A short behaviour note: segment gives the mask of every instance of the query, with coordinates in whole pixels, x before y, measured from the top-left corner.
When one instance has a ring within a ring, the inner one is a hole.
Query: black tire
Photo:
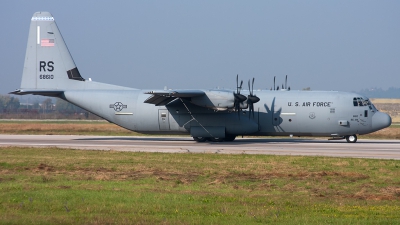
[[[193,137],[193,139],[197,142],[203,142],[207,141],[208,138],[204,137]]]
[[[225,141],[230,141],[230,142],[235,140],[236,136],[234,135],[226,135],[225,137]]]
[[[357,142],[357,137],[354,133],[354,135],[350,135],[346,136],[346,141],[349,143],[353,143]]]
[[[215,142],[220,142],[224,141],[224,138],[220,138],[213,137],[209,138],[210,141]]]

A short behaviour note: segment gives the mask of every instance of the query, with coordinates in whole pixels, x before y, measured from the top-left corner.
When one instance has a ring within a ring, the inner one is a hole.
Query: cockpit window
[[[370,100],[368,100],[368,107],[369,107],[371,111],[378,111],[374,105],[372,104]]]
[[[369,99],[364,99],[361,97],[354,97],[353,100],[353,106],[358,106],[359,108],[359,106],[363,107],[364,106],[368,106],[370,110],[375,111],[376,109],[374,105],[373,105]]]
[[[358,104],[358,106],[363,106],[363,103],[362,98],[357,98]]]
[[[364,99],[361,97],[354,97],[353,100],[353,105],[356,106],[368,106],[372,104],[370,102],[369,99]]]

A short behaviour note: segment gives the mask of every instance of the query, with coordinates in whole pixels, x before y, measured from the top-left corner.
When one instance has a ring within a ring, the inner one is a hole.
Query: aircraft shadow
[[[242,145],[254,143],[261,143],[278,144],[283,143],[287,144],[306,143],[326,143],[345,144],[349,144],[344,140],[328,140],[308,138],[300,138],[302,139],[295,138],[291,139],[281,138],[238,138],[234,141],[230,142],[212,142],[210,141],[198,143],[196,144],[203,145]],[[168,142],[175,142],[177,141],[185,143],[192,143],[196,142],[193,139],[184,137],[100,137],[96,138],[78,138],[72,140],[79,141],[140,141],[145,141]],[[361,139],[354,145],[360,143],[383,144],[391,144],[400,145],[400,141],[386,140],[379,141],[375,140]]]

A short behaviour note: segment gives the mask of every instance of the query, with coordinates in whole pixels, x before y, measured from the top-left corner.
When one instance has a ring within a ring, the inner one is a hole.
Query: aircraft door
[[[169,117],[169,113],[167,109],[159,109],[159,115],[158,119],[159,123],[159,129],[162,130],[170,130]]]
[[[371,116],[373,115],[370,115],[370,111],[368,110],[364,110],[362,114],[360,112],[359,123],[359,124],[365,127],[369,127],[371,125],[370,120],[371,120],[370,117]]]

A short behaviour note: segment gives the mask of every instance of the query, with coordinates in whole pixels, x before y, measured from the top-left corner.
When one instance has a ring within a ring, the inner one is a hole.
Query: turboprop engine
[[[191,98],[191,103],[203,107],[205,107],[219,111],[234,110],[235,108],[235,95],[237,93],[232,93],[231,91],[223,90],[212,90],[205,92],[205,95],[200,96]],[[244,99],[239,105],[240,109],[245,109],[248,107],[247,102],[244,101],[248,98],[242,95]]]
[[[237,82],[237,87],[236,92],[232,92],[225,90],[213,90],[207,91],[204,95],[191,98],[191,103],[196,105],[213,109],[219,111],[227,111],[225,110],[237,111],[239,116],[241,110],[250,107],[250,111],[253,110],[254,115],[254,111],[253,104],[259,101],[259,99],[257,96],[253,95],[252,88],[250,90],[250,80],[249,83],[249,93],[248,97],[240,93],[242,89],[243,82],[242,80],[239,86],[238,78],[237,74],[236,84]],[[253,87],[254,85],[254,77],[253,79]]]

